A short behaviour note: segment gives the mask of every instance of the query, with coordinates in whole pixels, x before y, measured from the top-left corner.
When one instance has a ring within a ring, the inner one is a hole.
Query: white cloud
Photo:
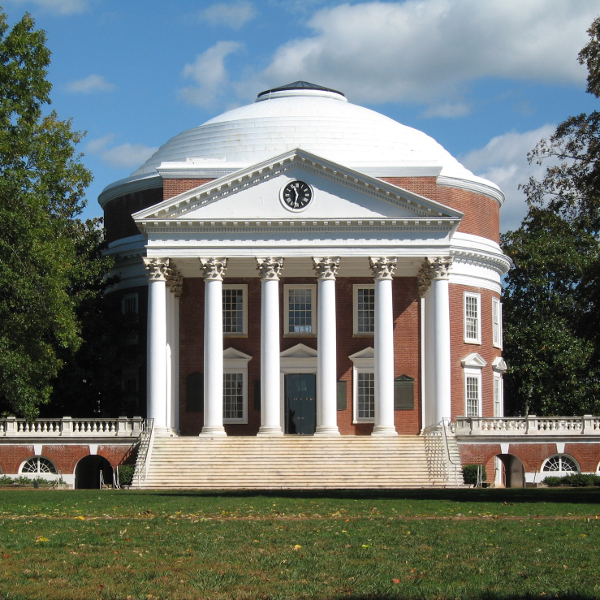
[[[96,74],[92,74],[85,78],[68,83],[66,87],[67,91],[78,93],[85,93],[87,94],[100,91],[111,91],[115,89],[115,85],[109,82],[102,76]]]
[[[584,84],[586,70],[577,63],[577,53],[587,41],[587,29],[598,12],[597,0],[579,0],[575,2],[560,0],[507,0],[488,2],[477,0],[407,0],[403,2],[369,2],[351,5],[345,4],[317,11],[306,23],[314,35],[292,41],[278,48],[266,69],[238,85],[238,92],[251,97],[257,89],[265,89],[289,81],[303,79],[342,90],[352,101],[372,103],[383,102],[415,102],[430,105],[431,114],[448,114],[452,116],[467,109],[462,98],[470,82],[486,77],[503,77],[537,81]]]
[[[85,12],[94,0],[4,0],[15,5],[20,5],[33,3],[40,8],[48,12],[55,14],[64,15],[79,14]]]
[[[244,0],[230,3],[217,3],[212,5],[201,11],[199,17],[201,21],[206,21],[213,25],[224,25],[232,28],[238,30],[245,24],[251,20],[256,16],[256,10],[251,2]]]
[[[460,158],[461,163],[476,174],[497,184],[505,194],[506,200],[500,212],[502,232],[518,228],[527,211],[524,192],[518,189],[519,184],[527,183],[531,175],[541,179],[545,170],[552,163],[548,162],[541,166],[535,164],[530,165],[527,160],[527,155],[543,137],[547,139],[555,132],[555,125],[545,125],[538,129],[522,133],[510,132],[494,138],[484,147],[470,152]]]
[[[192,79],[196,85],[184,88],[181,93],[185,101],[191,104],[204,107],[211,107],[220,95],[224,94],[229,78],[225,65],[225,60],[227,56],[241,48],[242,44],[232,41],[221,41],[197,56],[195,62],[185,66],[183,73],[184,77]]]
[[[116,146],[110,147],[115,138],[115,134],[109,134],[104,137],[89,141],[86,146],[86,151],[91,154],[99,156],[105,163],[114,168],[136,168],[142,165],[150,156],[156,152],[157,147],[150,147],[143,144],[136,144],[126,143]]]

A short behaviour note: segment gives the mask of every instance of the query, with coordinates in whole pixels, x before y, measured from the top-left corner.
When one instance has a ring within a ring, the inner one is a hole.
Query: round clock
[[[282,195],[282,199],[287,207],[293,210],[297,210],[304,209],[309,204],[312,199],[313,194],[312,189],[307,183],[297,180],[289,183],[283,188]]]

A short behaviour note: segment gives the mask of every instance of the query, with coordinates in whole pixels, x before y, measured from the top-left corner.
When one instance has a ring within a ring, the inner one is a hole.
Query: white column
[[[283,436],[281,422],[280,358],[279,296],[279,277],[283,264],[283,258],[257,258],[258,269],[261,279],[261,426],[257,435],[274,436]]]
[[[170,404],[169,426],[175,435],[179,435],[179,300],[183,286],[183,277],[171,259],[169,263],[169,274],[167,280],[167,284],[170,290],[170,309],[169,313],[170,317],[168,332],[170,355]]]
[[[397,262],[397,258],[387,257],[370,258],[370,265],[375,279],[375,320],[374,345],[375,422],[372,436],[394,436],[398,435],[395,429],[394,420],[394,353],[393,330],[392,276]]]
[[[435,421],[432,425],[450,417],[452,412],[452,401],[451,390],[452,386],[450,350],[450,295],[448,278],[453,258],[448,256],[430,261],[432,272],[431,287],[429,291],[427,300],[430,305],[427,315],[430,321],[430,337],[432,344],[429,367],[432,367],[431,394],[435,407],[433,412]]]
[[[209,258],[201,260],[205,283],[204,358],[204,425],[200,435],[214,437],[226,435],[223,423],[223,325],[222,302],[222,282],[227,262],[227,258]]]
[[[314,266],[318,276],[317,347],[318,351],[317,374],[317,421],[315,435],[340,435],[337,423],[337,365],[336,342],[336,309],[335,280],[339,266],[340,258],[321,257],[313,258]]]
[[[167,267],[166,259],[155,258],[151,259],[145,258],[144,263],[149,276],[148,295],[147,357],[147,417],[154,419],[154,431],[160,435],[166,434],[168,425],[167,416],[167,363],[166,359],[167,337],[166,286]]]

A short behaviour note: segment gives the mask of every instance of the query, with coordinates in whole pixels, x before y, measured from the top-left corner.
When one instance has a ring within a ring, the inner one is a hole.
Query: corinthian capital
[[[369,260],[370,267],[375,280],[391,280],[396,267],[397,261],[397,257],[371,257]]]
[[[177,267],[173,260],[169,260],[168,266],[167,281],[167,286],[169,286],[172,293],[174,293],[177,298],[181,296],[183,284],[183,276]]]
[[[418,291],[420,296],[423,296],[429,288],[433,280],[448,279],[453,260],[452,256],[445,257],[425,258],[418,275]]]
[[[283,267],[283,258],[279,257],[278,258],[272,257],[268,257],[264,258],[257,258],[257,268],[259,271],[261,280],[279,280],[280,274]]]
[[[166,281],[168,273],[168,265],[169,259],[161,258],[143,258],[147,275],[150,281]]]
[[[200,258],[201,265],[204,275],[205,280],[222,280],[227,266],[227,259],[222,257],[212,257],[210,258]]]
[[[339,257],[313,257],[313,266],[317,274],[319,280],[334,279],[336,278],[339,267],[340,259]]]

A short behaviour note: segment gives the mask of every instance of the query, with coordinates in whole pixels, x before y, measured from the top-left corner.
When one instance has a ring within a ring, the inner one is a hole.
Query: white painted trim
[[[242,332],[230,333],[223,332],[224,337],[231,337],[231,338],[247,336],[248,334],[248,284],[229,284],[223,283],[223,291],[233,289],[242,289],[242,307],[243,313]],[[223,294],[223,299],[225,298],[225,294]]]
[[[474,344],[481,345],[481,293],[466,291],[463,294],[463,328],[464,342],[467,344]],[[476,327],[477,330],[476,337],[469,337],[467,329],[467,298],[472,298],[476,300],[476,309],[477,313],[476,320],[477,318]]]
[[[374,423],[376,418],[358,418],[358,377],[359,373],[375,373],[374,356],[374,350],[371,346],[364,349],[349,356],[353,363],[353,371],[352,380],[353,424],[362,423]]]
[[[317,337],[317,284],[284,284],[284,311],[284,336],[289,337]],[[289,330],[289,302],[290,304],[289,294],[290,290],[301,289],[310,290],[311,294],[311,332],[293,332]]]
[[[353,284],[353,334],[358,336],[373,337],[374,335],[374,323],[373,326],[373,330],[369,332],[358,332],[358,293],[360,289],[375,289],[375,283],[371,284]],[[373,308],[376,306],[373,304]]]
[[[503,342],[502,327],[503,329],[502,318],[502,305],[500,298],[492,297],[492,318],[493,340],[493,345],[497,348],[502,349]]]

